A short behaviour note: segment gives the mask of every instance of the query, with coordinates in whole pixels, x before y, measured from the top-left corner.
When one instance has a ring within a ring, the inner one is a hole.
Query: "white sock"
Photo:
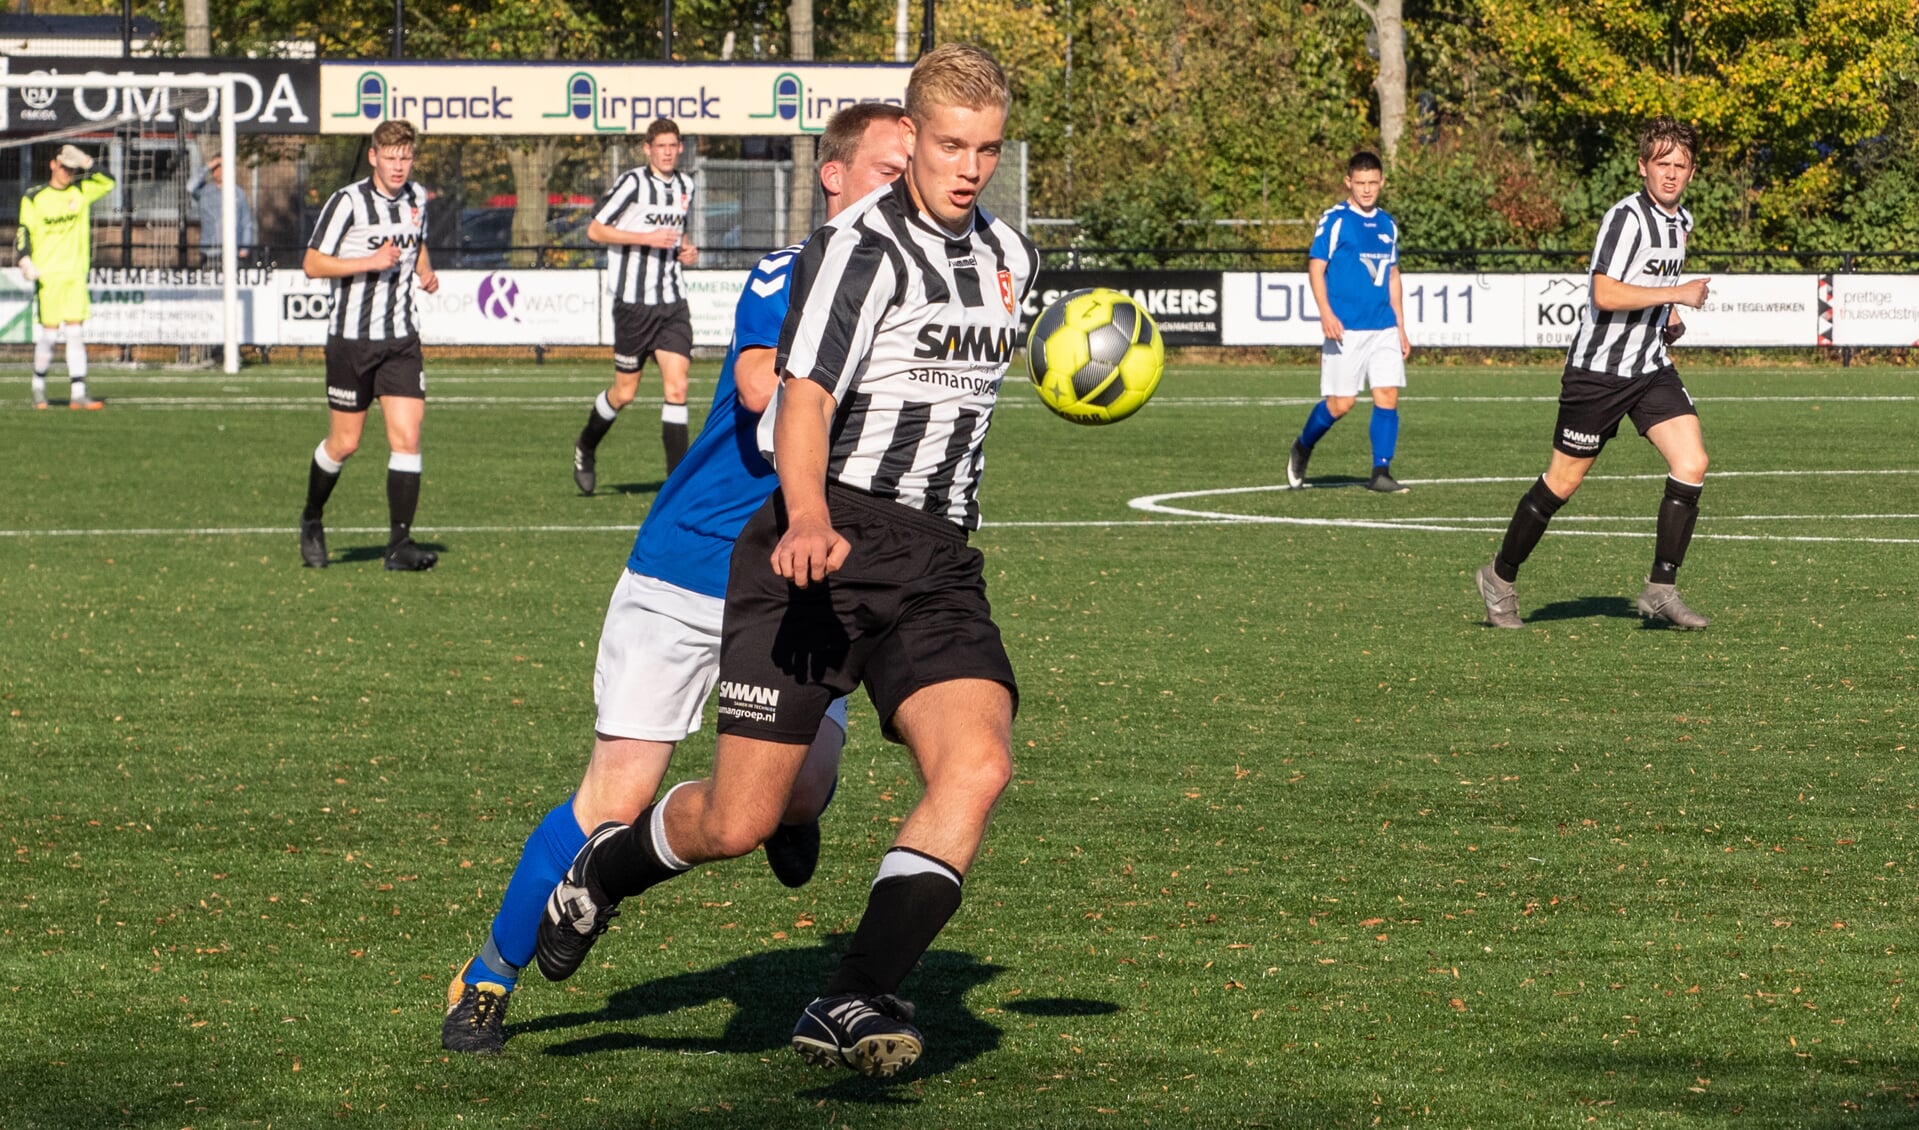
[[[88,397],[86,385],[87,369],[87,357],[85,345],[78,327],[70,327],[65,331],[66,343],[66,359],[70,380],[70,396],[72,401],[78,403],[86,401]]]
[[[44,373],[36,372],[31,376],[31,392],[35,402],[45,402],[46,381]]]
[[[665,811],[673,794],[694,782],[685,781],[673,787],[654,808],[647,831],[655,854],[663,865],[678,871],[688,870],[691,865],[680,859],[671,849],[665,830]]]
[[[661,419],[663,423],[684,425],[688,423],[688,405],[684,403],[676,403],[667,402],[662,405]]]
[[[612,407],[605,391],[602,391],[597,397],[594,403],[594,410],[601,419],[611,421],[617,417],[617,410]]]
[[[394,471],[417,474],[422,473],[423,463],[422,455],[418,453],[408,453],[392,452],[389,458],[388,469]]]
[[[336,475],[340,473],[344,460],[335,460],[331,458],[326,448],[324,439],[316,448],[313,457],[314,462],[324,471],[329,474]]]
[[[43,379],[52,364],[56,339],[55,335],[57,331],[49,330],[43,327],[41,333],[34,346],[33,367],[36,379]]]

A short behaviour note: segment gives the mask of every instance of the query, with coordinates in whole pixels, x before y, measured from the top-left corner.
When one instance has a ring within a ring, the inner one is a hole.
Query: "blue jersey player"
[[[1290,488],[1305,486],[1305,472],[1313,447],[1354,404],[1362,388],[1371,388],[1370,436],[1374,459],[1368,489],[1385,493],[1407,493],[1389,473],[1399,431],[1397,396],[1406,379],[1404,361],[1412,349],[1406,332],[1398,257],[1399,233],[1392,216],[1376,206],[1385,181],[1379,156],[1363,150],[1349,158],[1345,180],[1349,198],[1323,212],[1309,254],[1309,279],[1322,322],[1321,402],[1316,404],[1289,455],[1287,475]]]
[[[775,473],[758,452],[755,430],[777,384],[774,358],[790,297],[787,276],[798,247],[768,254],[756,265],[736,309],[734,335],[703,430],[665,484],[644,522],[606,612],[595,671],[596,735],[591,758],[578,791],[548,814],[528,838],[485,942],[450,984],[441,1041],[447,1050],[484,1054],[501,1051],[505,1008],[522,969],[534,958],[536,933],[546,902],[593,829],[632,822],[656,795],[676,742],[696,730],[717,677],[723,602],[732,547],[742,527],[778,485]],[[834,116],[822,138],[820,174],[828,218],[899,176],[906,164],[897,106],[861,103]],[[835,784],[846,719],[843,698],[822,723],[775,832],[766,844],[769,863],[782,882],[797,887],[809,880],[818,858],[818,820]]]

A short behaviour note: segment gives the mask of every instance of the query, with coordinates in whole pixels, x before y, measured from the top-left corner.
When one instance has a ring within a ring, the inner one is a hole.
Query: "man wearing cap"
[[[90,172],[94,159],[73,144],[65,144],[50,164],[50,183],[32,189],[21,197],[16,245],[20,272],[34,286],[38,325],[33,360],[32,398],[35,408],[46,409],[45,377],[52,363],[55,341],[64,338],[71,389],[69,407],[74,410],[100,409],[104,404],[89,398],[86,387],[87,357],[82,327],[90,312],[87,282],[91,258],[91,205],[114,190],[116,182],[104,173]]]

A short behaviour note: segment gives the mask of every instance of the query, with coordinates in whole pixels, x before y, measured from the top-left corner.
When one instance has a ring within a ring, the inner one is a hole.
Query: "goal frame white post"
[[[134,75],[128,74],[42,75],[0,74],[0,89],[153,89],[210,91],[219,98],[220,148],[225,175],[220,186],[222,206],[220,259],[224,336],[223,371],[230,374],[239,372],[239,322],[236,196],[237,190],[236,129],[233,114],[237,84],[233,75]],[[101,125],[111,125],[136,119],[137,115],[126,109]]]

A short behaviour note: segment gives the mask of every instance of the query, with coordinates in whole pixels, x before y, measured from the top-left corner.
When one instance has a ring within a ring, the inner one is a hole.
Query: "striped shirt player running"
[[[403,120],[390,120],[374,129],[367,152],[372,175],[337,191],[326,201],[305,253],[303,268],[309,278],[331,280],[331,311],[325,353],[329,430],[310,460],[307,500],[300,522],[300,549],[304,565],[322,569],[328,564],[322,513],[345,462],[359,447],[368,409],[376,397],[381,405],[390,451],[387,479],[390,532],[383,565],[393,571],[424,571],[436,565],[438,555],[413,543],[410,533],[418,503],[422,470],[420,443],[426,383],[412,283],[430,295],[439,289],[426,246],[426,190],[409,178],[414,159],[415,127]]]
[[[646,165],[623,173],[597,209],[587,237],[611,248],[608,267],[613,289],[614,383],[597,396],[574,447],[574,479],[581,493],[591,495],[597,486],[596,450],[619,415],[636,397],[643,363],[650,354],[659,366],[664,401],[661,416],[666,472],[669,476],[688,450],[687,382],[693,339],[682,268],[697,264],[699,252],[685,236],[694,193],[693,179],[676,169],[683,149],[679,129],[671,119],[655,119],[645,132]]]
[[[1408,492],[1389,474],[1399,431],[1397,393],[1406,384],[1405,360],[1412,351],[1405,325],[1399,258],[1399,232],[1392,216],[1376,205],[1384,185],[1383,165],[1376,154],[1362,150],[1348,160],[1345,181],[1350,197],[1322,214],[1309,254],[1309,278],[1322,323],[1321,400],[1312,410],[1288,457],[1287,474],[1290,488],[1304,488],[1307,463],[1315,444],[1353,407],[1362,388],[1372,390],[1369,429],[1373,458],[1369,489],[1384,493]]]
[[[774,359],[792,291],[788,278],[799,247],[768,254],[755,265],[735,309],[733,338],[702,430],[646,515],[606,612],[594,675],[597,714],[591,758],[577,792],[549,812],[527,840],[483,946],[450,985],[441,1043],[449,1050],[485,1055],[502,1050],[505,1010],[524,967],[538,956],[545,973],[568,976],[575,966],[556,966],[536,949],[536,932],[546,906],[592,830],[629,825],[655,796],[677,742],[698,729],[704,704],[717,678],[724,597],[734,539],[776,487],[775,474],[752,440],[779,381]],[[819,178],[828,219],[900,174],[906,164],[897,106],[863,102],[835,113],[821,137]],[[772,870],[786,887],[800,887],[812,876],[819,855],[819,817],[833,791],[845,732],[845,700],[828,709],[765,851]],[[595,918],[590,929],[604,929],[610,913]]]
[[[75,145],[65,144],[49,164],[50,182],[27,191],[21,198],[16,239],[17,265],[25,279],[34,285],[37,324],[30,395],[35,409],[46,409],[45,383],[57,341],[64,339],[70,386],[69,409],[98,410],[105,402],[89,398],[86,384],[88,361],[82,328],[91,311],[87,282],[91,264],[91,206],[114,190],[115,180],[103,173],[90,172],[94,159]]]
[[[1709,279],[1680,280],[1693,217],[1679,203],[1696,170],[1699,137],[1692,126],[1664,117],[1649,122],[1638,138],[1638,169],[1644,188],[1614,205],[1601,221],[1590,271],[1590,300],[1568,351],[1549,467],[1521,499],[1494,560],[1475,575],[1493,627],[1520,628],[1514,580],[1555,514],[1574,492],[1626,417],[1667,461],[1669,472],[1658,513],[1653,567],[1636,605],[1642,617],[1683,629],[1702,629],[1711,621],[1685,605],[1676,590],[1676,577],[1692,536],[1708,461],[1696,409],[1666,350],[1685,330],[1676,307],[1702,308],[1709,295]]]
[[[540,947],[584,957],[596,915],[695,864],[744,855],[771,833],[829,702],[864,684],[888,738],[908,745],[926,784],[881,864],[857,932],[822,994],[804,1010],[791,1041],[803,1058],[889,1076],[919,1057],[923,1041],[898,987],[960,904],[961,879],[975,858],[992,806],[1010,777],[1015,680],[986,599],[981,554],[966,543],[977,522],[982,446],[1017,334],[1019,308],[1036,275],[1037,253],[1025,236],[976,206],[999,160],[1010,93],[1000,65],[977,47],[945,45],[920,58],[909,77],[903,130],[909,153],[905,178],[841,213],[810,240],[793,272],[794,297],[779,340],[781,389],[760,438],[771,436],[780,488],[741,530],[729,573],[719,674],[718,740],[711,778],[672,790],[634,825],[589,840],[540,924]]]

